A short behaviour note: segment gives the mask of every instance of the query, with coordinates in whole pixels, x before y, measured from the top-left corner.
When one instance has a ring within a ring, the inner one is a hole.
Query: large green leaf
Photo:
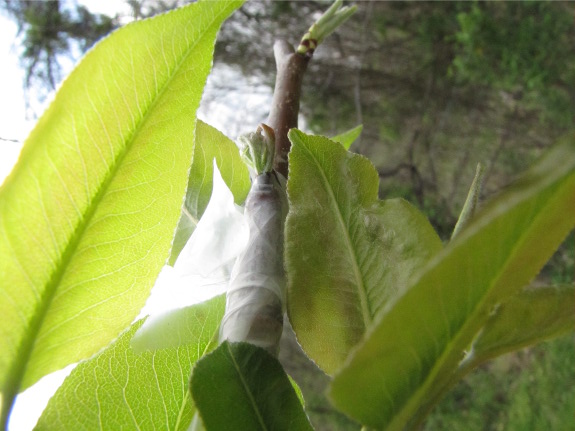
[[[366,158],[348,152],[328,139],[320,136],[309,136],[297,130],[291,130],[289,136],[293,146],[289,156],[290,174],[287,187],[290,206],[286,224],[286,267],[288,279],[288,313],[298,339],[307,354],[328,373],[332,373],[340,367],[350,351],[362,338],[381,309],[405,287],[413,273],[442,248],[441,242],[427,220],[417,209],[401,199],[378,201],[378,174]]]
[[[172,311],[161,315],[149,317],[141,328],[137,331],[132,340],[132,347],[137,353],[149,350],[154,350],[178,347],[192,344],[197,345],[198,340],[211,334],[212,340],[216,342],[220,323],[225,311],[226,295],[221,295],[204,302]]]
[[[113,430],[130,429],[153,430],[186,430],[192,420],[194,409],[188,389],[189,378],[192,366],[206,350],[211,341],[211,336],[207,331],[196,338],[194,342],[181,347],[137,354],[130,347],[130,340],[143,321],[139,321],[112,344],[93,358],[78,365],[52,398],[37,425],[36,430]]]
[[[480,334],[473,344],[472,353],[466,361],[475,365],[502,354],[528,346],[562,334],[575,328],[575,285],[569,285],[530,287],[525,289],[498,307],[482,329]]]
[[[44,375],[97,352],[128,326],[143,305],[153,283],[168,255],[186,187],[194,140],[195,114],[210,67],[215,37],[221,23],[242,2],[236,1],[206,1],[123,27],[92,49],[65,82],[26,142],[17,166],[0,190],[0,340],[0,387],[2,391],[4,421],[16,393],[32,384]]]
[[[418,422],[449,385],[462,357],[497,305],[504,302],[528,283],[552,254],[572,227],[575,207],[575,141],[570,135],[542,159],[515,184],[487,205],[432,263],[416,282],[400,297],[385,308],[369,337],[352,355],[346,368],[336,375],[331,387],[331,397],[338,407],[363,423],[379,429],[394,430],[407,429]]]
[[[312,430],[299,399],[281,365],[276,359],[263,349],[247,343],[230,343],[226,340],[215,350],[200,360],[194,368],[191,381],[191,390],[193,398],[207,430],[264,430],[283,431]]]
[[[196,139],[192,166],[190,170],[188,187],[184,206],[175,237],[169,264],[173,264],[190,236],[206,208],[212,192],[213,168],[213,160],[215,159],[223,179],[233,194],[235,203],[240,204],[245,200],[250,187],[249,172],[240,157],[238,147],[222,133],[208,124],[198,120],[196,128]]]

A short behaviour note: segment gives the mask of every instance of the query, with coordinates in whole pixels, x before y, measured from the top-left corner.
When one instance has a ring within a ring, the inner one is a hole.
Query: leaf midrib
[[[221,15],[228,13],[228,9],[222,9],[219,13],[212,16],[211,23],[203,31],[199,32],[198,38],[185,52],[154,99],[129,138],[125,140],[125,145],[116,158],[112,169],[109,169],[107,176],[101,183],[100,189],[94,194],[92,199],[84,212],[85,216],[81,218],[64,251],[61,256],[60,263],[46,284],[43,296],[44,300],[40,300],[37,307],[37,311],[30,320],[30,325],[23,337],[7,376],[4,394],[3,410],[11,408],[14,397],[20,390],[22,381],[24,376],[38,336],[61,281],[85,232],[99,205],[116,175],[124,159],[131,149],[148,118],[169,87],[171,83],[198,44],[212,28]]]
[[[262,429],[267,431],[268,429],[263,418],[259,409],[258,410],[258,405],[251,392],[249,386],[245,380],[241,371],[241,369],[235,358],[229,343],[226,344],[227,349],[243,388],[249,399],[254,412]]]
[[[368,303],[367,294],[365,286],[353,245],[339,206],[332,188],[319,161],[315,158],[313,154],[301,140],[298,135],[299,142],[298,143],[300,147],[304,149],[317,167],[316,171],[320,173],[329,197],[330,202],[335,213],[347,247],[354,274],[358,287],[358,295],[360,299],[361,308],[364,327],[368,328],[372,322],[372,319]]]

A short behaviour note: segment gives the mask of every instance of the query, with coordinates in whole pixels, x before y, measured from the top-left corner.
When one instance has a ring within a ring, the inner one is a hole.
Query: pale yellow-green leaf
[[[363,128],[363,124],[351,129],[330,138],[331,140],[339,143],[343,145],[346,150],[348,150],[361,134]]]
[[[130,347],[130,340],[135,332],[141,325],[143,321],[138,321],[125,333],[93,358],[78,365],[54,395],[39,420],[36,431],[70,430],[78,431],[129,430],[143,430],[181,431],[186,430],[191,421],[195,410],[188,389],[189,378],[193,364],[197,361],[210,342],[212,334],[198,334],[194,341],[185,346],[151,352],[135,353]]]
[[[226,300],[225,295],[222,294],[207,301],[171,311],[155,316],[149,317],[141,329],[136,332],[131,342],[131,347],[137,353],[184,346],[191,344],[197,344],[199,339],[211,333],[212,340],[216,343],[220,323],[224,313]]]
[[[215,37],[222,22],[242,2],[234,1],[205,1],[150,19],[131,24],[115,32],[91,50],[67,79],[25,143],[19,162],[0,190],[0,387],[2,391],[4,423],[14,396],[44,375],[95,353],[117,336],[136,316],[168,255],[174,230],[179,217],[192,156],[196,112],[211,62]]]

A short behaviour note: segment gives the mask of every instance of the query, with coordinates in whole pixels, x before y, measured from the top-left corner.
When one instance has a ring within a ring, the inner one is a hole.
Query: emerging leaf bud
[[[273,170],[275,151],[275,137],[274,130],[270,127],[264,124],[260,124],[255,133],[250,133],[243,135],[238,138],[238,145],[240,149],[240,154],[245,164],[249,167],[251,177],[254,178],[262,174],[271,172]]]

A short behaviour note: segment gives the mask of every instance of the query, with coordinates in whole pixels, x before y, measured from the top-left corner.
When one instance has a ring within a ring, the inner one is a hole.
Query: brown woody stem
[[[287,178],[288,174],[288,155],[291,145],[287,135],[290,129],[297,127],[298,123],[299,106],[303,77],[311,56],[296,53],[291,45],[285,41],[281,40],[274,43],[274,53],[277,71],[273,99],[267,125],[273,128],[275,133],[276,155],[274,169]]]

